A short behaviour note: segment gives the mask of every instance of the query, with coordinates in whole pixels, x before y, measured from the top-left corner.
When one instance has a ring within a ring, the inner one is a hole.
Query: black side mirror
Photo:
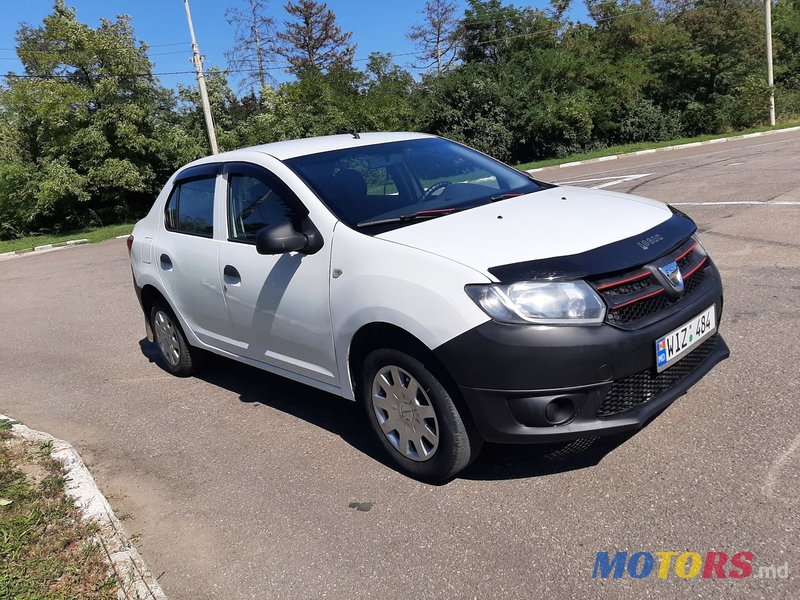
[[[284,254],[284,253],[301,251],[305,250],[308,243],[308,236],[295,230],[291,223],[286,222],[281,224],[264,227],[257,232],[255,237],[257,253],[265,255]]]
[[[282,254],[290,252],[301,252],[308,255],[318,252],[324,245],[321,233],[306,215],[300,224],[302,231],[297,231],[291,223],[286,223],[264,227],[257,232],[255,237],[257,253],[267,255]]]

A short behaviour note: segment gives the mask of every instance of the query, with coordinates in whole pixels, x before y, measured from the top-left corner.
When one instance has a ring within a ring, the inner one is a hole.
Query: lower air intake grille
[[[597,413],[598,418],[610,417],[638,407],[656,398],[676,385],[695,371],[713,351],[717,342],[716,334],[710,338],[671,367],[657,374],[651,368],[622,379],[613,382],[606,395]]]

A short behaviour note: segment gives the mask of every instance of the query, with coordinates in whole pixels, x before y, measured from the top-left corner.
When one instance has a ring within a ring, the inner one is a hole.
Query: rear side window
[[[265,226],[277,225],[288,222],[296,225],[300,216],[286,203],[279,190],[260,179],[247,175],[232,174],[229,179],[228,218],[229,240],[254,242],[256,233]]]
[[[167,203],[165,211],[165,225],[168,230],[188,234],[212,238],[213,232],[214,195],[216,181],[216,176],[194,179],[180,183],[173,191]]]

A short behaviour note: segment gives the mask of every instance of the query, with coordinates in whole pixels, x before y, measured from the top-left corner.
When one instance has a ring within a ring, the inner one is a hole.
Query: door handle
[[[241,276],[239,272],[236,268],[231,265],[225,265],[223,272],[223,277],[225,284],[232,285],[239,285],[241,282]]]
[[[169,256],[165,254],[161,254],[160,259],[161,268],[168,271],[173,269],[173,264]]]

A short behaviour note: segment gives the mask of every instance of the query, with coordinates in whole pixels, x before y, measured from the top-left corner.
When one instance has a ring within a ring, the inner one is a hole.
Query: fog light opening
[[[575,410],[575,406],[572,400],[567,397],[559,397],[549,402],[545,409],[545,417],[550,424],[555,425],[561,424],[569,420],[574,416]]]

